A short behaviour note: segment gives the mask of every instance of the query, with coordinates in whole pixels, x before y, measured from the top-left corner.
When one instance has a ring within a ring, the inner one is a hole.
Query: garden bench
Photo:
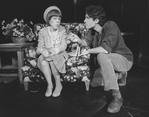
[[[87,47],[80,46],[78,43],[74,43],[72,42],[68,44],[66,51],[69,55],[68,59],[66,62],[66,72],[65,74],[61,74],[61,81],[64,82],[85,82],[86,91],[87,90],[89,90],[90,74],[90,69],[89,65],[90,55],[85,55],[79,56],[81,53],[87,49],[89,48]],[[37,44],[37,42],[35,42],[35,46],[30,47],[26,48],[25,53],[24,66],[22,67],[23,77],[23,81],[25,90],[27,91],[28,89],[29,82],[46,82],[44,76],[41,71],[37,68],[36,64],[37,60],[38,57],[32,57],[30,56],[30,52],[32,52],[32,50],[36,50]],[[81,38],[84,36],[87,31],[83,23],[62,23],[62,24],[66,29],[67,33],[73,33],[77,35]],[[38,38],[38,33],[40,30],[42,28],[46,26],[45,24],[41,24],[39,23],[34,26],[35,30],[36,37]]]

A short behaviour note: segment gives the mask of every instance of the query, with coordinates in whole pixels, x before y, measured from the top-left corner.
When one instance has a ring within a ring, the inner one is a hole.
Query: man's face
[[[89,17],[87,13],[85,16],[85,18],[84,22],[87,29],[94,28],[97,23],[97,21],[95,20],[92,19],[94,18]]]
[[[54,29],[58,29],[58,28],[60,25],[61,21],[61,17],[57,16],[53,16],[53,18],[52,16],[49,22],[49,23],[52,27]]]

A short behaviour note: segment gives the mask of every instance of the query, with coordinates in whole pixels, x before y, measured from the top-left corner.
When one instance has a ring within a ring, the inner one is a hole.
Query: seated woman
[[[45,95],[46,97],[50,97],[51,95],[54,97],[56,97],[60,95],[62,89],[62,85],[60,81],[60,73],[66,73],[65,62],[67,60],[68,56],[65,50],[66,50],[67,46],[66,41],[66,37],[67,37],[65,28],[60,25],[61,21],[61,17],[62,15],[60,9],[56,6],[49,6],[45,11],[43,15],[44,19],[48,26],[41,29],[39,33],[37,51],[35,52],[40,55],[38,59],[37,64],[38,67],[44,75],[46,80],[47,80],[47,89]],[[52,75],[54,76],[55,84],[55,89],[53,92],[53,88],[54,86],[52,82]]]

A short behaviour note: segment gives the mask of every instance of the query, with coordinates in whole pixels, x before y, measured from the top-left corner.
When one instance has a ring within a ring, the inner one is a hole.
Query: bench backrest
[[[88,31],[83,23],[61,23],[61,25],[65,27],[67,33],[71,33],[70,32],[75,34],[79,36],[81,39],[85,34],[86,32],[87,34],[87,30]],[[41,29],[47,26],[47,24],[44,24],[38,23],[34,25],[34,31],[37,38],[38,36],[38,34],[40,30]]]

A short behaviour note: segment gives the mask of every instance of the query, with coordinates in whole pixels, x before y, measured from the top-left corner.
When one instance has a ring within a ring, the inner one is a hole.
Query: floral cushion
[[[72,81],[72,82],[84,80],[90,76],[89,61],[90,56],[88,55],[82,55],[80,54],[88,48],[86,48],[80,47],[77,43],[76,45],[76,49],[73,49],[73,51],[67,51],[69,55],[69,57],[67,61],[66,62],[66,74],[63,75],[62,79],[65,81]],[[71,43],[69,46],[68,44],[68,48],[73,46],[72,45]]]
[[[68,81],[72,82],[79,81],[84,81],[89,80],[90,75],[89,60],[90,56],[88,55],[81,55],[81,53],[87,49],[89,48],[87,47],[82,47],[78,44],[77,43],[69,42],[66,51],[68,52],[69,56],[68,60],[66,62],[66,72],[65,74],[61,74],[61,81]],[[25,61],[24,60],[25,64],[23,68],[22,67],[23,75],[23,79],[33,82],[38,82],[45,81],[45,79],[43,75],[39,69],[38,69],[36,65],[37,61],[37,57],[34,52],[36,51],[36,47],[30,47],[26,49]],[[64,23],[62,24],[66,29],[67,33],[73,33],[77,35],[81,38],[84,36],[87,31],[87,30],[83,24],[81,23]],[[45,24],[36,24],[35,27],[35,33],[38,39],[38,33],[40,29],[46,26]],[[31,54],[32,52],[32,56]]]

